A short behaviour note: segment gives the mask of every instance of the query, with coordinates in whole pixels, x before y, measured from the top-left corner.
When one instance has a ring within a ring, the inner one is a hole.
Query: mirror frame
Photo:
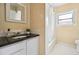
[[[24,9],[24,15],[22,20],[21,21],[9,19],[10,8],[10,4],[12,3],[7,3],[5,4],[5,8],[6,16],[5,14],[6,18],[6,21],[14,22],[21,23],[26,23],[27,22],[26,17],[26,8],[23,4],[19,3],[15,3],[23,7]]]

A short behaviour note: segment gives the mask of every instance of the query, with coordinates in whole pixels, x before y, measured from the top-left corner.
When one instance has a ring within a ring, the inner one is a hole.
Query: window
[[[58,24],[68,24],[66,25],[71,24],[73,24],[73,11],[70,11],[65,13],[59,14],[57,18],[58,18]]]

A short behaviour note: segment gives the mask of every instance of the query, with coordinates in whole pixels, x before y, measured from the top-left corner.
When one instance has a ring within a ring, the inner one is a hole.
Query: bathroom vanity
[[[10,36],[10,37],[2,37],[2,40],[4,40],[4,41],[0,42],[0,55],[38,55],[38,47],[39,45],[38,45],[38,42],[39,42],[39,35],[38,34],[30,34],[31,35],[21,34],[22,35]],[[1,38],[0,38],[1,41]],[[3,43],[5,43],[3,44]],[[5,42],[4,42],[5,41]]]

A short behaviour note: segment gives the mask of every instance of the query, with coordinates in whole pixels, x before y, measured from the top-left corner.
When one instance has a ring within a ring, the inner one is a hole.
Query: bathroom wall
[[[36,33],[39,33],[40,34],[39,45],[39,54],[44,54],[45,52],[45,4],[44,3],[40,4],[42,3],[37,3],[35,4],[31,4],[30,7],[30,11],[31,15],[30,13],[31,25],[31,30]]]
[[[27,3],[28,4],[24,4],[26,8],[26,14],[27,12],[26,19],[27,23],[18,23],[10,22],[6,21],[5,14],[5,8],[3,3],[0,3],[0,30],[8,30],[6,29],[11,28],[13,30],[23,30],[27,28],[30,28],[30,21],[29,23],[30,17],[30,13],[29,13],[30,11],[29,8],[30,10],[29,6],[31,6]]]
[[[65,4],[61,6],[57,7],[54,8],[54,11],[56,14],[66,12],[72,10],[76,11],[75,12],[74,21],[75,19],[75,24],[66,26],[56,26],[56,38],[58,42],[60,41],[68,43],[72,45],[76,44],[75,43],[75,41],[74,43],[75,39],[79,39],[79,33],[78,35],[79,31],[79,4],[77,3],[67,3],[69,4]]]

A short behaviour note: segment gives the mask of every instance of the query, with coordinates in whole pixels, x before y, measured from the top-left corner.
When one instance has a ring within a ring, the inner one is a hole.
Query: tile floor
[[[79,54],[76,50],[76,48],[71,47],[69,44],[65,43],[57,43],[54,47],[49,55],[79,55]]]

